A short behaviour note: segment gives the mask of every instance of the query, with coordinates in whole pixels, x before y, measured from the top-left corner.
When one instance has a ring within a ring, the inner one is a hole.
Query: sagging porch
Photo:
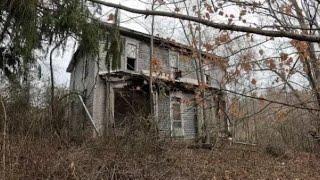
[[[97,90],[100,93],[96,93],[100,98],[96,97],[95,105],[100,107],[95,109],[93,113],[100,117],[100,122],[98,122],[100,128],[101,134],[115,133],[115,135],[119,135],[122,127],[134,121],[129,120],[138,116],[149,117],[151,110],[149,88],[149,77],[141,74],[136,74],[125,72],[113,72],[115,73],[101,74],[99,78],[103,82]],[[203,108],[200,107],[196,99],[195,87],[191,84],[171,81],[170,80],[156,79],[154,82],[154,93],[152,96],[154,101],[154,105],[152,110],[154,113],[154,119],[158,127],[159,132],[161,136],[188,139],[193,139],[199,136],[203,133]],[[216,106],[207,107],[206,112],[205,112],[212,123],[207,124],[212,127],[213,132],[216,124],[214,121],[218,122],[217,117],[218,112]],[[215,95],[216,91],[212,91],[213,95],[206,100],[206,104],[215,104],[216,99]]]

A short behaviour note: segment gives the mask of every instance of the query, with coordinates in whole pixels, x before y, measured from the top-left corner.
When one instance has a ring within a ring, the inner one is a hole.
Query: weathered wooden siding
[[[85,94],[85,98],[86,104],[98,128],[102,131],[103,123],[105,120],[106,102],[105,91],[106,88],[105,81],[98,76],[98,72],[107,71],[105,60],[106,52],[102,43],[101,45],[100,54],[96,58],[88,57],[80,57],[74,67],[71,77],[70,85],[71,89],[80,93]],[[188,101],[188,103],[183,103],[181,110],[183,133],[184,138],[194,138],[199,131],[200,133],[201,117],[201,109],[191,102],[195,94],[179,91],[177,92],[170,92],[168,96],[166,96],[160,93],[159,98],[158,110],[159,116],[159,129],[163,132],[170,136],[171,132],[171,97],[176,96]],[[149,70],[150,52],[150,46],[148,42],[142,41],[124,36],[126,45],[130,43],[137,46],[136,70],[139,72],[143,70]],[[184,78],[197,79],[194,63],[190,57],[185,55],[179,54],[179,68],[182,72],[182,77]],[[169,73],[171,72],[170,64],[169,60],[170,50],[161,46],[156,46],[154,52],[157,59],[161,61],[162,72]],[[211,76],[212,80],[209,84],[218,87],[223,77],[223,72],[217,67],[211,66],[206,72]],[[118,70],[126,71],[126,46],[125,47],[122,54],[121,63],[121,68]],[[213,109],[207,110],[207,112],[213,121],[215,117],[215,113]],[[85,72],[85,66],[87,69],[87,76],[84,76]]]
[[[193,100],[194,96],[193,94],[184,94],[184,99],[190,101],[188,102],[183,104],[183,108],[182,115],[183,122],[184,134],[185,138],[193,138],[195,137],[197,132],[196,123],[196,108]]]
[[[182,77],[187,78],[196,79],[197,81],[196,68],[194,62],[193,62],[194,60],[189,57],[184,55],[180,55],[179,58],[179,65],[180,65],[179,67],[182,72]]]
[[[208,69],[204,71],[204,73],[210,75],[211,81],[211,82],[207,83],[211,86],[216,88],[220,88],[220,85],[223,84],[223,80],[225,75],[225,72],[221,69],[222,68],[218,66],[213,63],[212,63],[208,65]]]
[[[154,52],[156,59],[160,61],[161,67],[161,71],[165,73],[170,73],[169,58],[169,50],[161,47],[155,47]]]
[[[182,99],[181,108],[182,127],[183,131],[183,137],[186,139],[194,138],[196,135],[197,131],[197,127],[196,120],[197,120],[196,115],[196,107],[194,103],[194,94],[184,92],[180,91],[176,91],[178,92],[172,92],[170,96],[171,98],[176,97],[180,98]],[[171,119],[172,117],[172,115],[170,115]],[[172,111],[170,111],[171,113],[172,114]],[[171,105],[170,108],[172,108]]]
[[[81,94],[84,97],[85,103],[94,121],[96,126],[101,133],[102,131],[105,108],[105,82],[98,75],[99,69],[102,66],[98,64],[98,58],[88,57],[83,56],[79,57],[71,74],[70,84],[71,90]],[[76,113],[80,113],[84,110],[80,103],[76,108],[78,109]],[[84,117],[88,118],[87,116]]]
[[[141,70],[145,70],[149,69],[150,65],[149,66],[150,58],[150,47],[147,43],[143,42],[139,42],[138,59],[138,69]]]
[[[96,78],[95,80],[96,76],[95,62],[94,58],[82,56],[83,57],[78,57],[77,63],[76,63],[72,73],[70,82],[71,86],[71,90],[81,94],[83,97],[86,105],[89,111],[92,113],[93,107],[93,101],[94,89]]]
[[[170,96],[160,92],[158,97],[158,115],[159,123],[158,121],[159,127],[160,133],[166,136],[170,136],[171,127],[170,112]]]
[[[102,133],[103,131],[104,122],[105,118],[106,102],[105,92],[106,90],[105,80],[101,79],[101,77],[97,77],[97,79],[96,84],[94,89],[93,108],[93,112],[92,116],[96,126],[99,132]]]

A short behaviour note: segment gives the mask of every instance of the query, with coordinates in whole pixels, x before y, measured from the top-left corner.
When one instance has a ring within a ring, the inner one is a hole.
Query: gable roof
[[[187,45],[180,43],[173,41],[175,40],[167,39],[158,36],[154,36],[154,43],[157,45],[161,45],[161,47],[173,48],[174,49],[179,50],[180,53],[188,54],[188,55],[192,54],[195,50],[195,49]],[[151,38],[151,35],[137,31],[127,28],[120,26],[119,29],[121,35],[127,37],[128,37],[139,40],[149,43]],[[77,60],[77,57],[80,53],[78,48],[77,50],[74,54],[67,68],[67,72],[72,72]],[[202,51],[202,55],[206,57],[206,59],[223,59],[223,58],[214,54],[203,52]],[[106,31],[110,30],[114,25],[114,24],[107,23],[103,23],[102,26]]]

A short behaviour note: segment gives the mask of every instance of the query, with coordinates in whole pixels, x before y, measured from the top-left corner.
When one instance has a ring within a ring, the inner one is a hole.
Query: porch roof
[[[197,87],[199,87],[198,81],[194,79],[189,78],[185,78],[173,79],[164,74],[154,73],[152,75],[156,84],[164,83],[180,90],[191,91],[195,91]],[[99,72],[99,76],[105,79],[109,76],[110,77],[118,77],[119,79],[117,80],[122,81],[123,81],[131,79],[142,79],[148,81],[149,81],[150,73],[148,70],[144,70],[140,72],[128,71],[113,71],[109,72],[105,71]],[[206,89],[214,91],[219,91],[219,89],[215,87],[210,86],[206,86]]]

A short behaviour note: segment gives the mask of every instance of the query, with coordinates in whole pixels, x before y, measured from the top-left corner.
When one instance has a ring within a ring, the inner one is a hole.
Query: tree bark
[[[150,51],[149,68],[149,92],[150,108],[150,112],[153,117],[155,117],[155,103],[153,89],[153,79],[152,75],[153,69],[153,64],[152,64],[154,53],[154,16],[152,16],[151,29],[150,46]],[[156,0],[152,0],[152,5],[151,9],[153,10],[154,9],[155,1]]]
[[[7,137],[7,114],[5,105],[3,100],[1,96],[0,97],[0,102],[2,107],[3,115],[4,113],[3,126],[3,141],[2,148],[3,154],[2,158],[3,168],[3,176],[2,176],[5,180],[6,174],[6,149],[7,143],[6,145],[7,141],[6,143]]]

